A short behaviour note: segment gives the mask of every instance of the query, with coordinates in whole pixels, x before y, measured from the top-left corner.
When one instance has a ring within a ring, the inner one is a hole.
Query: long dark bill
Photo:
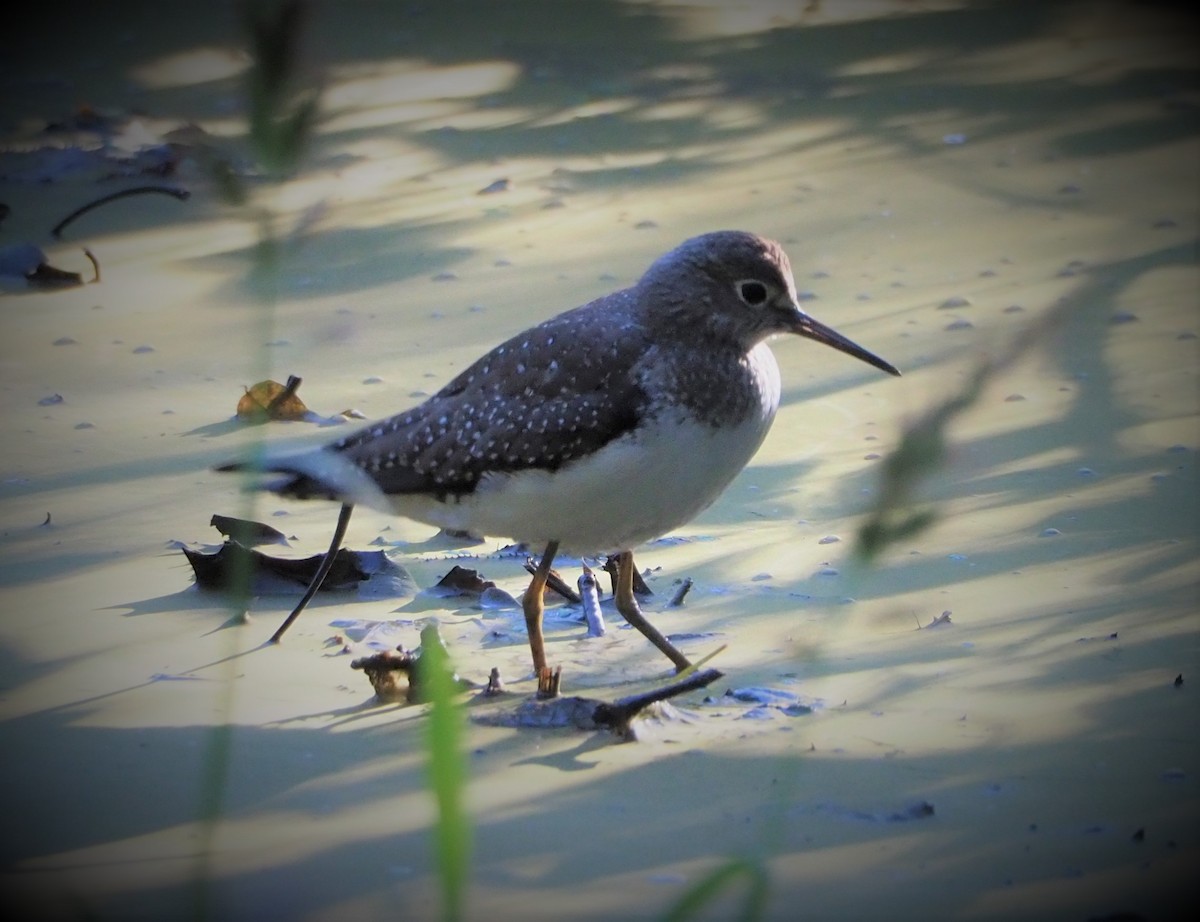
[[[804,313],[799,313],[794,323],[792,331],[799,335],[832,347],[842,352],[857,358],[883,371],[895,376],[900,376],[900,371],[891,364],[855,343],[841,334]]]

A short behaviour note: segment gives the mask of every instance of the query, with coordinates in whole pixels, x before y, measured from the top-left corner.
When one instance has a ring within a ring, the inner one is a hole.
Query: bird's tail
[[[252,475],[274,475],[253,478],[251,489],[265,489],[280,495],[301,499],[329,499],[352,505],[361,505],[389,511],[390,505],[378,485],[362,468],[339,453],[323,448],[299,453],[283,455],[270,455],[224,463],[214,469],[220,472],[240,472]]]

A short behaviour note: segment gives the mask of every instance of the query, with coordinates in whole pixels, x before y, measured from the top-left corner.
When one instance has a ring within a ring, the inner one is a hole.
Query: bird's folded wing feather
[[[639,325],[619,322],[622,292],[562,315],[515,337],[473,364],[422,405],[378,423],[335,444],[330,448],[357,465],[386,493],[428,492],[446,496],[471,492],[484,474],[511,473],[532,468],[554,470],[586,455],[637,426],[647,404],[635,368],[650,345]],[[598,347],[587,331],[612,317],[596,317],[600,313],[615,314],[621,335],[614,346]]]

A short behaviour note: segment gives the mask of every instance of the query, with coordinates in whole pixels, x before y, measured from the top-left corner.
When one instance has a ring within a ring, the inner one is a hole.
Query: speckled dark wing
[[[645,330],[630,319],[629,291],[621,291],[556,317],[505,342],[474,363],[423,404],[352,435],[330,447],[360,466],[388,494],[425,492],[440,495],[471,493],[485,473],[509,473],[529,469],[554,470],[593,451],[637,426],[646,408],[646,395],[635,378],[634,367],[651,345]],[[608,330],[611,336],[596,337],[596,329]]]

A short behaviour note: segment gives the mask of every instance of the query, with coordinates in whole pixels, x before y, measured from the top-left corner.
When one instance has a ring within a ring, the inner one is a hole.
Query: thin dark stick
[[[129,188],[109,194],[82,206],[71,213],[57,224],[50,232],[55,239],[61,239],[61,233],[65,227],[86,213],[100,206],[121,198],[141,194],[156,193],[170,195],[182,201],[190,197],[188,190],[165,186],[141,186]]]
[[[267,415],[274,418],[280,407],[284,402],[294,396],[303,379],[295,375],[289,375],[288,379],[283,390],[280,391],[269,403],[266,408]]]
[[[599,724],[616,728],[623,727],[642,710],[651,704],[669,699],[685,693],[703,688],[724,675],[716,669],[709,669],[702,672],[698,672],[682,680],[652,691],[623,698],[611,703],[600,703],[593,714],[593,719]]]
[[[270,639],[270,643],[279,643],[283,635],[304,609],[319,589],[332,566],[346,532],[353,508],[353,504],[343,503],[339,515],[334,534],[327,552],[318,569],[314,575],[304,595]]]

